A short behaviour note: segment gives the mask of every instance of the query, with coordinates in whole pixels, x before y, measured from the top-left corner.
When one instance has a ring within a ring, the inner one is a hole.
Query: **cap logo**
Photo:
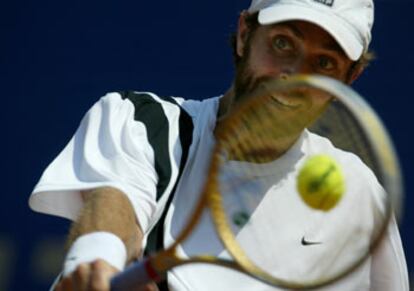
[[[331,7],[333,6],[335,0],[314,0],[312,1],[317,2],[325,5]]]

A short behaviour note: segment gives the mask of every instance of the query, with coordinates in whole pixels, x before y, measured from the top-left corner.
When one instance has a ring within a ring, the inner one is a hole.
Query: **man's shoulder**
[[[162,95],[152,92],[146,91],[137,91],[130,90],[126,91],[112,92],[105,95],[102,99],[103,102],[123,102],[128,101],[133,104],[136,109],[145,107],[149,105],[155,105],[153,104],[161,105],[167,107],[176,107],[188,113],[192,118],[198,115],[202,109],[207,109],[211,107],[216,107],[219,101],[219,97],[214,97],[201,100],[185,98],[181,97],[174,96]]]
[[[121,91],[116,93],[122,100],[127,100],[131,101],[134,105],[138,106],[155,103],[178,105],[182,102],[180,97],[176,97],[161,95],[152,92],[144,91],[137,91],[129,90],[127,91]],[[111,93],[110,93],[107,95],[111,95],[115,93]]]

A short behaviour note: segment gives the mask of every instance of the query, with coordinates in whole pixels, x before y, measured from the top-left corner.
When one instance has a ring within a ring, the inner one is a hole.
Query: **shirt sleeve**
[[[370,290],[381,291],[394,290],[409,291],[408,271],[402,244],[398,228],[398,226],[394,217],[392,217],[385,236],[380,244],[373,254],[372,256],[371,275],[371,286]]]
[[[161,108],[157,112],[165,118],[153,117],[157,124],[157,130],[151,133],[153,140],[164,141],[157,136],[167,133],[165,140],[167,150],[165,155],[171,160],[170,175],[165,188],[171,187],[172,176],[176,175],[176,165],[180,158],[180,145],[177,137],[173,135],[176,116],[174,106],[168,104],[163,106],[155,96],[146,95],[146,102],[141,102],[139,111],[131,100],[118,93],[110,93],[99,100],[86,114],[72,139],[54,161],[48,166],[35,187],[29,201],[30,207],[36,211],[59,216],[75,220],[83,204],[80,193],[81,190],[91,189],[101,187],[114,187],[126,194],[133,206],[142,229],[146,232],[150,226],[151,221],[159,210],[157,189],[160,178],[156,168],[154,150],[151,144],[148,131],[152,124],[146,124],[137,117],[137,112],[150,112],[153,107]]]

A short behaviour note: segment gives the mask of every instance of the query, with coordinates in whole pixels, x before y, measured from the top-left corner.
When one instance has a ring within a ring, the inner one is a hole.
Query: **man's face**
[[[348,82],[347,78],[352,62],[345,54],[334,39],[325,31],[321,28],[308,22],[298,21],[291,21],[273,25],[259,26],[249,37],[245,37],[250,33],[245,26],[241,22],[237,51],[241,60],[236,69],[235,91],[236,97],[252,91],[263,80],[271,78],[284,78],[294,74],[317,74],[329,76],[343,81]]]
[[[274,25],[260,26],[247,38],[248,30],[240,31],[239,35],[237,51],[241,59],[236,68],[236,77],[234,85],[235,101],[242,99],[256,89],[266,87],[266,81],[270,79],[279,78],[285,79],[294,74],[316,74],[329,76],[347,82],[348,73],[352,65],[352,61],[347,57],[334,39],[326,32],[317,26],[307,22],[299,21],[291,21]],[[275,134],[280,140],[292,141],[323,112],[331,99],[331,95],[316,89],[302,88],[289,93],[283,92],[269,93],[269,102],[266,107],[271,114],[274,124],[280,124]]]

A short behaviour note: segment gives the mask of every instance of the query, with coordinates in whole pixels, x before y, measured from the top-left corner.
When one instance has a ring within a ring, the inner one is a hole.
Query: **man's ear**
[[[364,70],[364,66],[360,65],[361,64],[356,64],[352,70],[352,72],[347,81],[347,84],[350,85],[357,79],[358,79],[363,72]]]
[[[240,58],[241,57],[243,56],[244,50],[246,44],[248,32],[248,28],[245,19],[248,14],[248,12],[247,11],[243,11],[240,15],[238,22],[237,38],[237,42],[236,46],[237,54]]]

